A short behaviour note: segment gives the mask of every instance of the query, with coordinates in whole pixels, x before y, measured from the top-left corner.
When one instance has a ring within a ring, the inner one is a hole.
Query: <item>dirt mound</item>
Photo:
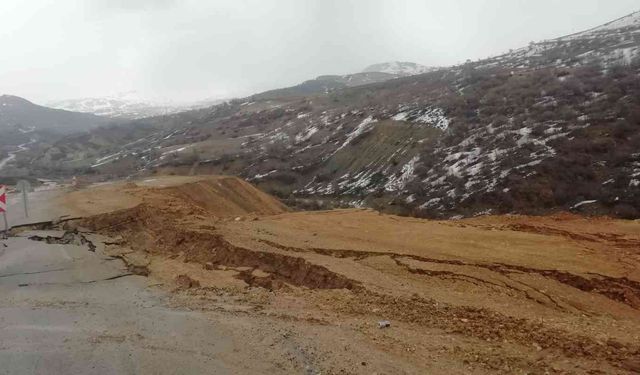
[[[175,198],[200,208],[212,215],[220,217],[240,216],[250,214],[270,215],[282,213],[288,211],[287,207],[275,198],[263,192],[241,179],[234,177],[214,177],[186,184],[157,189],[157,193]]]
[[[233,217],[249,215],[267,215],[278,214],[289,211],[285,205],[275,198],[259,190],[252,185],[237,177],[221,176],[159,176],[155,178],[133,182],[120,182],[97,184],[89,188],[75,191],[65,195],[61,199],[61,206],[65,207],[71,216],[87,216],[111,212],[123,209],[132,208],[144,202],[157,207],[166,207],[171,206],[175,210],[180,209],[185,214],[199,214],[212,217]]]

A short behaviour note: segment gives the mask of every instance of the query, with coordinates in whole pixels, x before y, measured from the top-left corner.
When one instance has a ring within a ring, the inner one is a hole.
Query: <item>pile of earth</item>
[[[250,214],[267,215],[285,213],[289,209],[277,199],[261,191],[245,181],[236,177],[224,177],[211,178],[178,186],[159,189],[156,193],[169,195],[178,201],[197,206],[213,216],[221,217],[238,216]]]
[[[237,221],[257,218],[262,215],[272,215],[287,212],[288,208],[276,199],[240,179],[233,177],[214,177],[180,185],[148,189],[128,182],[123,188],[143,201],[139,205],[112,212],[91,216],[81,221],[82,226],[101,233],[121,237],[132,249],[148,253],[183,257],[183,262],[193,262],[214,267],[233,267],[239,270],[238,278],[252,285],[274,288],[287,284],[315,288],[353,288],[356,283],[325,268],[308,262],[303,258],[277,251],[256,251],[233,245],[216,232],[216,223],[230,220]]]

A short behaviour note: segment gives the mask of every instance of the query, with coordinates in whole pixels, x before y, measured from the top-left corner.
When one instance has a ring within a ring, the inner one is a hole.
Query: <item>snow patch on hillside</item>
[[[408,76],[426,73],[437,70],[439,68],[429,67],[411,62],[405,62],[391,61],[393,62],[388,62],[376,64],[371,65],[364,69],[363,72],[378,72],[397,75],[402,76]]]
[[[362,121],[352,132],[348,134],[346,139],[342,145],[336,150],[336,152],[340,150],[346,146],[357,137],[365,132],[369,131],[374,127],[371,125],[377,122],[371,115]]]
[[[416,164],[419,160],[419,156],[414,156],[410,161],[403,166],[400,172],[400,175],[392,175],[389,179],[385,185],[385,191],[403,191],[407,183],[414,179],[414,172]]]
[[[306,129],[302,132],[296,135],[295,138],[295,142],[297,143],[301,143],[306,141],[310,139],[314,134],[318,132],[319,129],[315,126],[311,126],[311,127]]]
[[[427,124],[444,131],[449,127],[450,121],[446,116],[443,109],[436,107],[429,107],[421,109],[403,109],[392,117],[392,120]]]

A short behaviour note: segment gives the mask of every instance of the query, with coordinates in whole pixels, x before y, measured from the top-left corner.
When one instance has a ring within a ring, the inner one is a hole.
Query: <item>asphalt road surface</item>
[[[100,250],[90,251],[87,245],[53,244],[28,238],[33,235],[48,236],[61,236],[58,232],[41,231],[22,234],[0,240],[0,374],[223,374],[228,372],[218,354],[233,350],[232,342],[202,313],[171,308],[165,303],[168,297],[164,292],[149,284],[151,280],[141,276],[130,275],[122,261],[104,255]],[[33,195],[32,203],[42,203],[41,209],[36,209],[30,219],[14,215],[11,225],[54,218],[54,210],[46,209],[46,205],[57,192],[47,192]],[[16,212],[20,202],[12,198],[9,212]]]
[[[25,215],[24,205],[21,193],[13,192],[7,194],[7,218],[10,227],[17,225],[56,219],[65,213],[63,208],[57,206],[57,199],[63,192],[62,187],[57,189],[43,190],[28,193],[27,204],[28,216]],[[0,217],[0,230],[4,230],[4,223]]]

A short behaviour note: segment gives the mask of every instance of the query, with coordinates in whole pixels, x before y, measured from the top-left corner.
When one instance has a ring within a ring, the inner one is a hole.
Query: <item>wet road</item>
[[[23,224],[36,222],[53,220],[65,215],[65,210],[57,205],[57,199],[64,191],[63,187],[58,189],[42,190],[29,193],[27,201],[28,217],[25,214],[24,206],[21,193],[11,192],[7,194],[7,217],[9,226],[13,226]],[[1,221],[0,226],[5,225]],[[4,229],[2,226],[0,230]]]
[[[218,355],[233,350],[231,341],[202,313],[171,308],[166,303],[168,296],[156,287],[150,286],[153,281],[141,276],[130,275],[122,261],[103,255],[100,244],[94,253],[87,245],[55,244],[29,239],[33,234],[59,236],[59,232],[26,232],[0,241],[0,374],[165,374],[208,373],[223,374],[228,372]],[[21,203],[15,196],[10,199],[9,216],[12,225],[33,221],[51,220],[59,216],[51,203],[59,191],[33,193],[32,200],[36,208],[29,219],[18,214]]]
[[[176,310],[165,305],[166,294],[148,285],[150,281],[145,277],[130,275],[121,261],[104,256],[99,251],[90,252],[86,246],[54,244],[31,240],[25,237],[14,237],[0,241],[0,369],[0,374],[147,374],[227,373],[224,365],[216,356],[231,349],[231,342],[203,315],[197,312]]]

